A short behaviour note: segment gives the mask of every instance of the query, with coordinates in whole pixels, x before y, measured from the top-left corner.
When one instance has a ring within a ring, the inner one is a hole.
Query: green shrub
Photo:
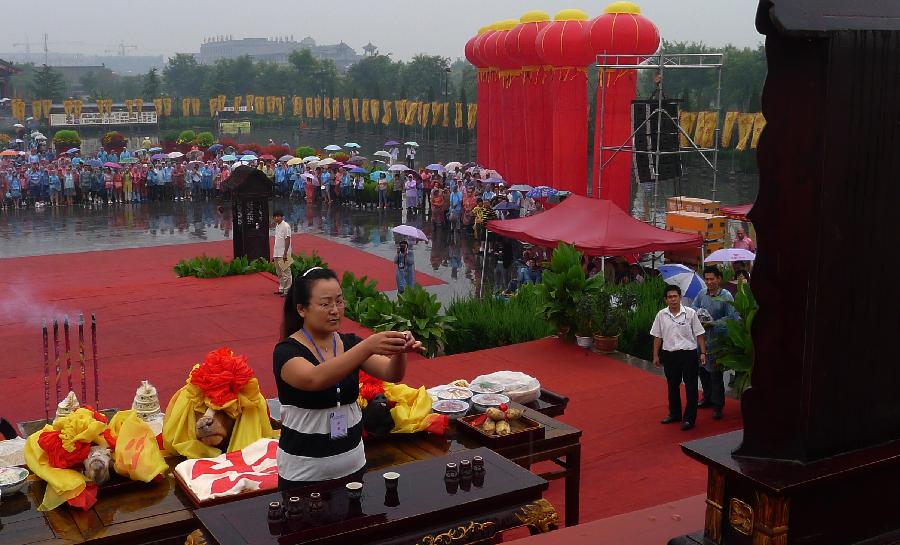
[[[507,300],[500,298],[487,298],[481,299],[474,297],[454,300],[447,309],[447,314],[455,319],[452,330],[448,331],[445,353],[452,354],[468,352],[539,339],[553,334],[553,327],[543,317],[541,313],[543,302],[536,286],[527,284],[520,287],[516,294]]]
[[[307,146],[298,146],[295,151],[295,157],[304,158],[304,157],[316,155],[316,151],[313,147]]]
[[[210,146],[215,143],[215,136],[211,132],[205,131],[207,132],[201,132],[197,134],[194,143],[199,146],[205,148]]]
[[[616,298],[622,300],[626,299],[631,302],[624,314],[624,325],[619,336],[619,351],[647,360],[652,360],[652,337],[649,332],[656,314],[665,305],[663,291],[666,284],[660,277],[648,277],[641,283],[634,283],[611,287],[611,292]]]
[[[328,266],[317,253],[313,252],[311,255],[307,255],[302,252],[298,254],[292,254],[293,260],[291,267],[292,274],[295,278],[309,270],[310,268],[317,267],[327,268]],[[270,262],[271,268],[270,272],[275,273],[274,264]]]
[[[118,131],[109,131],[102,135],[101,140],[103,147],[106,151],[110,151],[119,152],[125,148],[127,144],[127,139],[124,134]]]
[[[192,130],[188,129],[180,132],[176,140],[176,144],[192,144],[196,137],[196,133]]]
[[[342,291],[345,302],[345,315],[354,321],[361,322],[362,317],[366,312],[368,308],[368,304],[367,299],[382,299],[387,300],[387,297],[377,289],[377,282],[374,280],[369,280],[367,276],[357,278],[354,273],[347,271],[342,275],[341,285]]]
[[[386,320],[373,328],[377,331],[410,331],[417,340],[421,341],[429,357],[440,353],[445,345],[447,332],[452,329],[452,325],[455,320],[453,316],[441,315],[441,304],[435,295],[430,293],[420,286],[414,285],[398,295],[398,299],[393,314],[387,316]],[[371,298],[367,300],[373,302],[378,300]]]
[[[178,277],[193,276],[199,278],[217,278],[226,276],[250,274],[261,272],[271,272],[274,268],[272,264],[261,258],[251,262],[246,257],[242,256],[230,261],[226,261],[218,257],[209,257],[205,255],[179,261],[174,267],[174,272]]]
[[[717,339],[717,346],[714,350],[716,362],[726,370],[733,370],[735,374],[735,390],[740,396],[751,384],[754,361],[754,349],[751,332],[752,325],[758,310],[758,305],[748,284],[740,284],[732,304],[736,311],[741,316],[741,320],[725,319],[727,334]]]
[[[174,143],[179,139],[180,132],[176,130],[170,130],[163,133],[161,139],[162,143]]]
[[[578,303],[583,296],[596,293],[604,283],[603,275],[597,275],[587,278],[582,263],[582,254],[571,245],[559,243],[552,255],[549,269],[544,272],[538,289],[544,301],[543,315],[558,330],[567,329],[567,336],[571,338],[578,325]]]
[[[55,133],[52,140],[56,148],[61,151],[65,151],[73,147],[79,147],[81,144],[81,139],[77,131],[65,129],[66,130],[60,130]]]

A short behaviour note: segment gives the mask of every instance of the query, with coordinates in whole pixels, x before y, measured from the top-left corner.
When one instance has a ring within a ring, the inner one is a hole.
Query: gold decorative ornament
[[[207,545],[207,542],[201,531],[202,530],[197,529],[190,533],[187,537],[185,541],[185,545]]]
[[[748,504],[736,498],[731,498],[729,508],[729,521],[733,529],[744,535],[751,535],[753,530],[754,518],[754,513],[752,507]]]
[[[556,528],[559,524],[559,518],[557,512],[550,502],[544,499],[540,499],[522,507],[515,515],[520,522],[525,525],[531,527],[544,533]]]
[[[492,521],[480,522],[472,521],[464,526],[458,526],[440,534],[424,536],[416,545],[459,545],[483,540],[494,536],[498,530],[497,524]]]

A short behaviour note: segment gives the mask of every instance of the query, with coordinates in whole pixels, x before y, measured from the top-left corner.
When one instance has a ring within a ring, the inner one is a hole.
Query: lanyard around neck
[[[321,362],[325,363],[326,359],[313,339],[306,329],[302,328],[301,330],[305,336],[313,346]],[[336,386],[336,392],[337,406],[340,407],[341,403],[341,393],[340,382],[338,382]],[[337,335],[333,333],[333,349],[332,354],[336,357],[336,347]]]

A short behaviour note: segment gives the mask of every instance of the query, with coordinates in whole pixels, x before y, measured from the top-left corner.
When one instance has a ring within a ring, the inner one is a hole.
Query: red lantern
[[[508,58],[498,45],[498,41],[502,43],[509,29],[514,26],[505,21],[499,21],[490,26],[494,30],[489,32],[482,42],[479,53],[491,71],[489,75],[490,110],[489,117],[489,147],[488,160],[485,165],[503,174],[508,175],[507,159],[506,155],[509,148],[508,144],[504,141],[504,121],[505,115],[504,105],[508,108],[509,104],[504,104],[505,86],[500,77],[502,65]]]
[[[595,195],[612,201],[625,211],[630,209],[630,183],[632,159],[630,151],[601,150],[601,145],[605,148],[617,148],[632,145],[631,105],[636,95],[636,71],[632,69],[601,69],[597,99],[593,161]],[[589,46],[602,64],[638,64],[658,50],[660,40],[658,29],[650,20],[642,16],[638,5],[625,1],[611,3],[605,10],[604,14],[591,21],[587,30]]]
[[[581,10],[569,9],[557,13],[554,22],[541,29],[536,38],[536,50],[543,63],[553,65],[550,81],[553,104],[552,113],[552,151],[551,155],[552,171],[549,185],[562,190],[585,196],[587,188],[587,65],[593,62],[593,56],[588,45],[586,30],[588,15]]]
[[[484,27],[479,30],[479,34],[471,40],[471,53],[468,53],[470,47],[467,43],[467,57],[477,69],[477,87],[478,121],[476,126],[477,162],[481,164],[487,164],[490,158],[491,130],[490,122],[491,108],[491,69],[482,54],[484,40],[494,32],[491,27]]]

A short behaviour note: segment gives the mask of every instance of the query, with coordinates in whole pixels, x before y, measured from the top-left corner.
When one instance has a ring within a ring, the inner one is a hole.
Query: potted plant
[[[613,293],[605,284],[594,298],[595,304],[593,308],[594,324],[593,339],[595,348],[601,352],[607,353],[615,351],[618,347],[619,337],[626,325],[627,319],[626,313],[635,305],[637,295],[627,290],[617,294],[614,302]]]
[[[581,297],[576,308],[577,313],[575,319],[575,335],[576,343],[579,347],[586,348],[590,348],[593,343],[592,335],[595,328],[595,315],[594,310],[596,303],[595,297],[589,294]]]
[[[554,251],[548,269],[542,274],[542,282],[537,285],[544,303],[542,308],[544,316],[562,336],[571,338],[577,325],[578,303],[583,296],[595,293],[603,284],[603,276],[597,275],[588,279],[582,266],[582,254],[571,245],[560,243]]]
[[[726,370],[731,370],[735,372],[735,391],[740,397],[745,390],[751,387],[752,374],[754,365],[754,348],[751,331],[752,325],[759,307],[748,284],[739,284],[732,304],[741,318],[737,320],[731,319],[725,319],[728,334],[717,340],[717,346],[714,352],[716,362]]]

